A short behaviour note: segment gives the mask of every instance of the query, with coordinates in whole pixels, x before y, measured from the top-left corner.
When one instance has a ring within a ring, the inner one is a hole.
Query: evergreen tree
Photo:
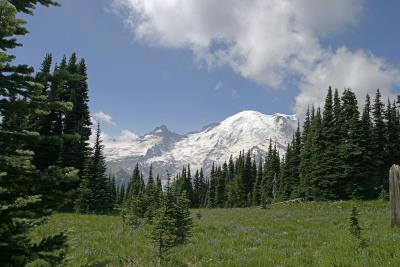
[[[207,207],[210,208],[216,208],[216,185],[217,181],[216,176],[216,171],[214,163],[213,163],[210,175],[210,185],[208,189],[207,198]]]
[[[22,1],[9,1],[1,0],[0,5],[1,22],[0,39],[0,115],[2,119],[0,127],[0,263],[5,266],[20,266],[44,264],[53,266],[59,264],[64,254],[62,250],[65,246],[66,237],[63,233],[48,237],[34,243],[31,239],[31,232],[35,227],[44,222],[45,216],[50,214],[50,202],[54,196],[48,188],[58,191],[57,183],[69,180],[76,174],[70,169],[61,169],[57,167],[51,167],[41,170],[32,164],[34,155],[30,147],[40,139],[40,134],[34,125],[28,123],[30,119],[46,114],[53,108],[46,105],[44,94],[44,86],[37,82],[33,75],[33,69],[25,65],[13,65],[14,56],[7,54],[9,50],[21,45],[16,41],[16,36],[24,35],[28,32],[24,27],[25,21],[16,17],[18,13],[33,14],[33,10],[37,4],[53,5],[57,2],[47,0],[37,1],[32,0]]]
[[[398,164],[400,161],[400,137],[399,118],[397,113],[396,104],[394,101],[392,104],[388,98],[388,103],[386,107],[386,110],[384,115],[386,123],[386,135],[385,150],[387,158],[386,159],[386,171],[394,164]]]
[[[194,193],[193,194],[193,207],[195,208],[199,208],[201,204],[201,190],[202,190],[201,186],[200,175],[198,170],[197,170],[194,177],[193,186]]]
[[[303,131],[301,141],[302,139],[302,148],[300,154],[300,168],[299,170],[300,182],[298,190],[299,192],[299,196],[308,199],[310,198],[311,185],[310,180],[311,182],[311,155],[312,157],[311,151],[312,141],[311,126],[313,119],[314,112],[310,113],[309,107],[307,111],[303,126]]]
[[[216,182],[215,195],[216,206],[221,208],[225,206],[225,192],[226,180],[227,170],[227,166],[226,161],[223,165],[222,170],[221,167],[219,167],[217,168],[216,177],[217,181]]]
[[[367,94],[361,118],[360,127],[360,144],[362,151],[361,167],[361,171],[360,175],[362,182],[359,186],[360,195],[364,198],[368,199],[372,199],[378,197],[378,183],[374,177],[374,170],[372,162],[373,160],[372,133],[372,126],[373,128],[371,117],[371,107],[370,98],[368,94]]]
[[[290,144],[288,144],[286,150],[286,154],[284,158],[282,160],[280,170],[281,168],[280,177],[279,189],[278,191],[279,199],[284,200],[286,200],[290,198],[291,190],[291,183],[292,179],[291,172],[291,166],[290,166],[292,151]]]
[[[135,197],[142,193],[142,180],[138,164],[136,164],[131,179],[128,184],[127,195],[130,198]]]
[[[118,189],[118,193],[117,204],[120,205],[125,201],[125,197],[126,191],[125,186],[123,183]]]
[[[110,191],[108,179],[106,175],[106,169],[105,158],[103,152],[104,147],[101,140],[100,136],[101,132],[100,129],[100,125],[98,124],[92,158],[91,162],[90,175],[89,181],[93,192],[93,205],[92,205],[94,213],[106,213],[110,212],[113,208],[113,203],[110,198]]]
[[[329,87],[324,106],[321,129],[322,140],[321,141],[321,148],[322,154],[319,156],[322,158],[320,167],[322,170],[322,179],[326,180],[331,190],[331,196],[333,197],[340,192],[335,192],[335,188],[338,186],[341,179],[340,176],[342,163],[338,154],[338,150],[337,148],[341,138],[343,129],[340,128],[342,107],[341,102],[338,98],[338,92],[336,89],[334,99],[333,98],[331,86]],[[345,117],[343,121],[347,121]]]
[[[263,173],[262,158],[260,158],[258,166],[257,171],[256,179],[253,186],[252,201],[252,205],[256,206],[260,204],[261,202],[261,182],[263,179]]]
[[[301,156],[302,142],[301,135],[300,126],[299,123],[293,139],[292,144],[292,158],[290,162],[290,171],[292,179],[291,192],[290,198],[295,198],[300,197],[301,193],[300,184],[300,164]]]
[[[176,226],[174,218],[170,215],[173,211],[163,200],[161,208],[157,212],[151,230],[151,241],[156,245],[160,266],[165,257],[166,253],[173,247],[175,246],[176,238],[175,234],[176,230]]]
[[[90,171],[91,165],[90,159],[87,159],[86,162],[85,166],[84,171],[81,175],[80,185],[79,186],[77,194],[77,198],[75,201],[75,211],[79,212],[80,213],[90,213],[93,209],[93,200],[94,202],[93,193],[93,189],[92,191],[93,186],[91,183]]]
[[[161,194],[163,191],[161,179],[159,175],[157,175],[156,182],[157,193],[158,192],[161,196]]]
[[[306,193],[306,197],[309,197],[315,200],[325,200],[333,198],[332,191],[332,181],[324,177],[323,172],[324,171],[322,166],[323,164],[322,160],[320,156],[323,152],[323,148],[322,143],[323,139],[322,134],[322,118],[320,108],[318,108],[316,113],[312,121],[310,130],[311,140],[310,179],[310,183],[311,187],[309,192]]]
[[[146,213],[145,215],[148,221],[152,222],[154,216],[157,209],[160,208],[160,199],[161,195],[159,195],[163,192],[159,192],[157,187],[154,181],[153,174],[153,168],[151,164],[149,171],[149,176],[147,182],[144,204],[146,205]]]
[[[175,243],[177,244],[181,244],[185,243],[190,236],[191,235],[192,221],[189,208],[190,208],[190,201],[187,197],[184,191],[183,193],[177,196],[176,197],[176,203],[174,215],[176,232]]]
[[[381,94],[379,90],[377,90],[372,107],[373,126],[372,130],[371,141],[371,146],[374,159],[372,163],[374,170],[374,178],[377,182],[380,188],[380,191],[384,191],[387,192],[388,188],[387,169],[385,169],[386,165],[385,161],[386,157],[385,148],[385,143],[386,129],[384,119],[384,105],[381,99]]]
[[[360,127],[359,114],[356,96],[350,89],[346,89],[343,93],[342,97],[341,124],[341,133],[343,141],[340,144],[339,151],[339,155],[341,162],[342,175],[341,180],[337,186],[339,192],[338,197],[342,199],[355,198],[360,198],[361,196],[359,190],[363,183],[361,174],[362,170],[361,169],[362,153],[360,135]]]
[[[205,207],[207,202],[207,198],[208,186],[209,188],[208,184],[205,179],[203,170],[201,167],[199,176],[200,178],[200,185],[199,202],[199,207]]]
[[[241,171],[241,183],[243,187],[241,192],[242,206],[248,206],[248,204],[251,200],[251,192],[253,183],[252,170],[252,161],[250,151],[248,151],[245,156],[245,158],[243,168]]]
[[[350,232],[355,238],[360,239],[361,239],[361,228],[359,224],[358,218],[359,214],[356,207],[353,207],[352,210],[350,218]]]

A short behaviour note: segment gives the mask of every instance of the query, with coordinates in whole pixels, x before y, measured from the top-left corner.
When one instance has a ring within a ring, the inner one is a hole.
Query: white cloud
[[[110,115],[105,113],[101,111],[102,112],[100,112],[93,114],[92,119],[92,123],[102,122],[107,124],[110,125],[115,126],[116,124],[113,120],[111,116]]]
[[[326,93],[327,86],[331,85],[335,88],[342,90],[345,88],[351,88],[356,94],[362,105],[367,93],[375,92],[379,88],[384,96],[391,96],[390,88],[400,83],[400,71],[389,65],[381,58],[376,57],[373,55],[360,50],[352,52],[343,47],[338,49],[335,53],[328,53],[322,60],[312,71],[306,73],[300,85],[300,92],[296,99],[296,104],[295,109],[298,114],[304,114],[308,104],[312,103],[322,107]]]
[[[110,135],[104,132],[101,132],[100,135],[100,141],[101,139],[104,143],[111,142],[113,139]],[[92,145],[95,144],[96,138],[96,131],[94,130],[92,130],[91,135],[89,141]]]
[[[117,138],[118,141],[125,142],[129,142],[134,141],[138,139],[138,136],[134,133],[128,130],[122,130],[120,135]]]
[[[244,77],[273,88],[287,88],[287,80],[295,81],[301,93],[296,99],[295,112],[304,112],[300,106],[319,100],[319,95],[324,95],[329,84],[337,88],[352,87],[360,94],[376,86],[389,93],[391,86],[399,82],[396,77],[397,69],[386,64],[382,59],[362,51],[350,51],[343,47],[334,52],[321,46],[320,37],[338,32],[355,25],[362,15],[363,7],[363,0],[338,0],[332,1],[310,0],[164,0],[113,0],[113,6],[116,11],[124,16],[125,23],[131,27],[137,39],[156,46],[191,49],[198,60],[212,67],[227,65]]]
[[[128,130],[122,130],[120,134],[116,137],[102,131],[100,134],[100,138],[106,146],[110,143],[121,142],[123,143],[136,141],[139,137],[134,133]],[[91,134],[89,142],[94,145],[96,138],[96,131],[92,129],[92,134]]]

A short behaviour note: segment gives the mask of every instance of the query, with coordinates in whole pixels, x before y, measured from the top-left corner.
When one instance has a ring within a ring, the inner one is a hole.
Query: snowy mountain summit
[[[207,174],[214,162],[221,165],[224,161],[228,161],[230,156],[237,157],[242,150],[250,150],[257,157],[264,156],[268,148],[270,139],[276,143],[278,149],[283,152],[290,141],[297,127],[298,120],[295,115],[276,114],[268,115],[255,111],[243,111],[232,116],[219,123],[215,123],[205,127],[199,131],[181,135],[170,132],[166,126],[161,126],[141,137],[123,138],[105,140],[105,153],[108,160],[108,166],[111,172],[115,174],[120,181],[125,180],[129,177],[136,163],[146,172],[149,166],[153,164],[154,173],[160,174],[165,178],[166,173],[174,174],[181,169],[183,165],[191,164],[192,171],[203,167]]]

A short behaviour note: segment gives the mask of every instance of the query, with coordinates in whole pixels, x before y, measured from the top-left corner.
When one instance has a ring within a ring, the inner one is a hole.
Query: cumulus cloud
[[[326,90],[320,90],[326,88],[329,84],[339,89],[350,88],[356,93],[359,100],[363,100],[367,93],[375,92],[379,88],[384,96],[391,96],[390,88],[400,83],[400,71],[387,63],[381,58],[379,58],[370,53],[360,50],[353,52],[349,51],[344,47],[338,49],[335,53],[328,53],[314,69],[306,74],[300,84],[300,92],[296,99],[296,105],[295,110],[302,114],[304,114],[308,104],[312,103],[322,106],[326,94]]]
[[[122,130],[118,136],[113,136],[107,133],[102,131],[100,134],[100,138],[106,146],[111,143],[119,142],[123,143],[127,143],[135,141],[139,138],[136,134],[128,130]],[[93,130],[89,140],[91,144],[94,144],[96,139],[96,132],[94,131]]]
[[[309,0],[151,0],[113,0],[113,6],[116,11],[124,16],[125,23],[131,27],[137,39],[144,41],[156,46],[191,49],[198,60],[212,67],[227,65],[242,76],[265,86],[279,89],[288,87],[288,81],[296,84],[300,92],[296,100],[295,111],[299,113],[303,112],[302,107],[320,99],[320,95],[324,95],[329,85],[339,88],[352,87],[358,95],[370,90],[380,88],[389,93],[391,86],[400,83],[396,77],[398,70],[388,64],[382,59],[363,51],[350,51],[344,47],[334,51],[323,47],[320,40],[323,36],[341,31],[356,24],[363,12],[362,0],[339,0],[331,1]]]
[[[101,111],[102,112],[100,112],[93,114],[92,118],[92,122],[94,123],[101,122],[105,123],[109,125],[115,126],[116,124],[113,120],[111,115],[105,113]]]
[[[101,140],[106,143],[109,142],[113,141],[112,135],[111,137],[108,133],[102,132],[100,134],[100,140]],[[91,135],[89,139],[89,141],[91,144],[95,144],[96,138],[96,131],[93,131],[92,129]]]
[[[125,142],[129,142],[134,141],[138,139],[138,136],[134,133],[128,130],[122,130],[120,135],[117,138],[118,141]]]

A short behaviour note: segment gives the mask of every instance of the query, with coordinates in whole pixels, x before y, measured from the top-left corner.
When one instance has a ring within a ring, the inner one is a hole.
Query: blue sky
[[[167,125],[170,130],[180,133],[196,130],[209,123],[221,120],[237,112],[250,109],[266,113],[301,113],[306,105],[312,103],[319,104],[328,85],[340,88],[351,86],[360,96],[379,87],[388,95],[397,94],[399,85],[398,72],[400,65],[400,37],[398,33],[400,1],[338,0],[338,4],[328,6],[308,0],[302,0],[305,6],[299,7],[289,1],[287,5],[271,8],[266,7],[269,1],[252,0],[242,3],[261,2],[257,10],[226,0],[222,0],[217,4],[211,0],[166,1],[154,0],[94,0],[62,0],[60,8],[38,8],[35,16],[27,18],[30,35],[22,38],[24,46],[16,50],[17,61],[38,67],[45,53],[51,52],[57,61],[65,54],[76,52],[87,60],[90,89],[90,107],[93,114],[100,112],[110,115],[114,123],[103,123],[106,132],[115,135],[126,129],[140,135],[150,131],[161,124]],[[245,11],[237,18],[234,8]],[[172,6],[165,6],[165,2],[176,3]]]

